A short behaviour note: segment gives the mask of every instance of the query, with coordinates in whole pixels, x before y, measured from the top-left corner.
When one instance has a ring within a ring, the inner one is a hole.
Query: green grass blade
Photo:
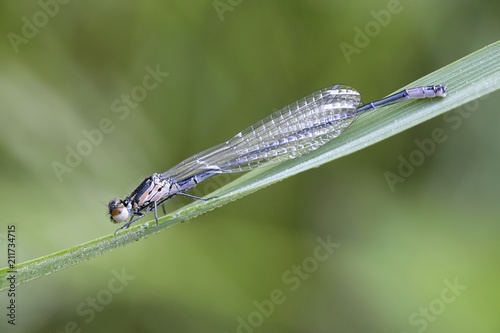
[[[360,116],[348,130],[335,140],[317,150],[298,159],[289,161],[266,169],[258,169],[248,173],[213,193],[217,198],[206,202],[198,201],[184,207],[162,218],[159,228],[155,228],[155,222],[151,221],[143,225],[137,225],[116,235],[112,234],[39,258],[16,265],[16,285],[57,271],[140,239],[173,225],[201,214],[303,171],[313,168],[364,148],[406,130],[423,122],[488,94],[500,88],[500,42],[496,42],[412,83],[408,86],[439,84],[447,84],[449,93],[445,99],[424,100],[398,104]],[[11,268],[2,268],[0,272],[0,291],[8,289],[10,284],[7,279]]]

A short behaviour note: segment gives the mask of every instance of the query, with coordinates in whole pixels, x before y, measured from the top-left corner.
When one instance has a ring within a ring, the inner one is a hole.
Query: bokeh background
[[[245,1],[70,1],[64,4],[45,0],[28,2],[2,1],[0,15],[0,146],[1,240],[4,245],[8,223],[17,225],[18,260],[26,261],[114,232],[115,226],[108,221],[105,204],[113,197],[127,195],[147,175],[165,170],[185,158],[223,140],[279,108],[315,90],[334,83],[345,83],[357,88],[365,101],[377,99],[500,38],[499,1]],[[100,257],[18,287],[17,327],[6,325],[6,293],[1,294],[1,332],[111,332],[445,332],[499,332],[500,192],[499,93],[459,112],[460,125],[439,117],[367,149],[291,178],[200,217]],[[414,141],[429,138],[436,127],[444,130],[448,138],[392,192],[383,173],[396,172],[400,163],[418,148]],[[88,153],[57,177],[53,163],[64,164],[69,150],[86,148]],[[324,261],[314,260],[319,238],[339,245]],[[141,97],[144,78],[159,65],[161,82]],[[104,119],[108,130],[89,147],[85,133],[94,133]],[[196,190],[208,192],[228,180],[223,178],[202,185]],[[174,210],[190,201],[176,197],[167,207]],[[274,289],[283,293],[279,304],[269,305]],[[372,36],[363,41],[355,36],[368,27]],[[356,51],[347,55],[340,47],[357,47]],[[122,96],[134,94],[135,99],[126,104]],[[0,248],[3,267],[7,248]],[[116,280],[124,271],[130,279]]]

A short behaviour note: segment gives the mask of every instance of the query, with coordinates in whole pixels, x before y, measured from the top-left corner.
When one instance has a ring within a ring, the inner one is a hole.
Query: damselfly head
[[[116,224],[117,223],[125,222],[133,215],[131,209],[131,205],[130,200],[124,199],[126,200],[116,199],[109,201],[108,208],[111,222]]]

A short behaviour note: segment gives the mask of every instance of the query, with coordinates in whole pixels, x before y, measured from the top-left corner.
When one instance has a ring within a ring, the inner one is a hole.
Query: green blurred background
[[[4,245],[8,224],[17,224],[18,261],[33,259],[116,231],[107,218],[105,204],[112,198],[129,194],[148,174],[164,171],[184,158],[228,138],[269,113],[313,91],[336,82],[356,86],[366,102],[379,98],[498,39],[500,30],[499,1],[352,1],[89,1],[60,4],[46,0],[41,2],[2,1],[0,53],[0,166],[2,217],[0,236]],[[84,263],[18,287],[17,327],[6,325],[6,294],[1,294],[1,331],[32,332],[111,332],[409,332],[499,332],[500,282],[500,209],[498,202],[500,192],[499,97],[498,92],[464,110],[459,126],[439,117],[362,151],[274,185],[196,219]],[[387,171],[396,173],[401,159],[418,149],[414,141],[428,139],[435,128],[442,128],[449,137],[392,192],[383,174]],[[85,148],[85,131],[93,133],[103,119],[109,119],[111,130],[89,148],[88,155],[58,179],[53,168],[54,162],[65,163],[67,149]],[[149,67],[169,74],[137,104],[117,112],[122,95],[139,94]],[[356,29],[372,28],[372,38],[347,57],[339,45],[355,45]],[[341,245],[323,261],[312,260],[319,238]],[[202,194],[228,181],[223,177],[198,186]],[[274,289],[283,291],[282,303],[268,306]],[[38,31],[24,29],[29,38],[21,39],[26,21],[39,23]],[[170,211],[190,201],[176,197],[168,206]],[[114,276],[122,271],[132,278],[121,284]],[[450,283],[468,287],[451,291]],[[7,247],[0,248],[3,267]],[[294,265],[310,272],[294,273]]]

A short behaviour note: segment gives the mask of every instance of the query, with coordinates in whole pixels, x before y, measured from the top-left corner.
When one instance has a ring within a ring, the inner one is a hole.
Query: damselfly
[[[438,85],[418,87],[404,90],[379,100],[363,105],[358,91],[346,85],[336,85],[317,91],[275,112],[224,142],[186,159],[164,173],[156,173],[145,179],[129,196],[122,199],[112,199],[108,205],[111,222],[116,223],[126,222],[120,229],[127,228],[133,223],[143,217],[145,213],[153,211],[158,225],[157,208],[167,200],[178,194],[195,199],[207,200],[190,194],[186,192],[202,181],[221,173],[233,173],[249,171],[263,165],[268,165],[296,158],[316,149],[340,135],[354,120],[361,113],[410,99],[442,97],[446,96],[446,86]]]

